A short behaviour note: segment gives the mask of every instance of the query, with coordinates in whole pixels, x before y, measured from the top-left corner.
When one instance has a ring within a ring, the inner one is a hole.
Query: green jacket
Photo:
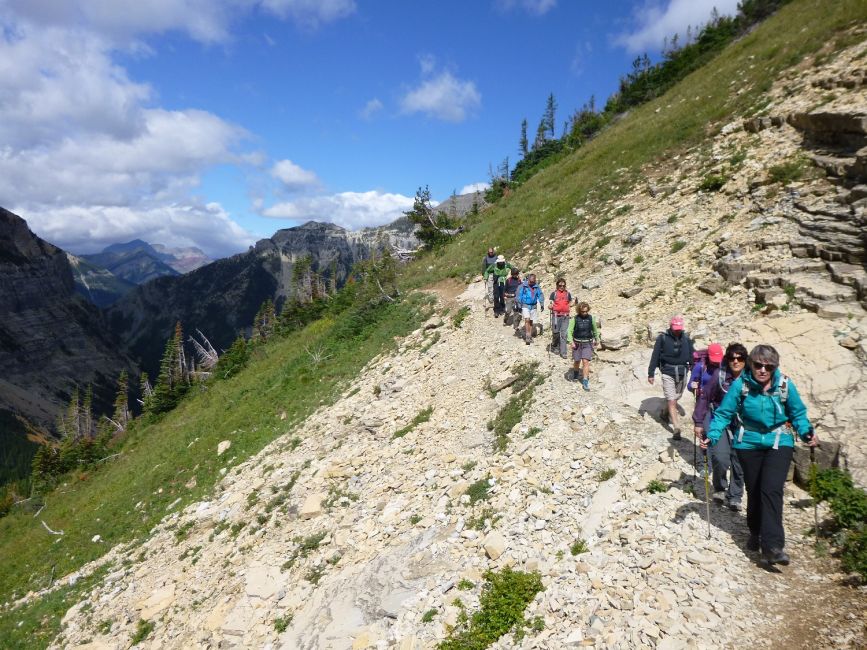
[[[489,275],[493,274],[497,284],[505,284],[507,279],[510,274],[512,267],[507,261],[502,268],[497,267],[496,263],[490,265],[485,272],[483,276],[484,281],[487,281]]]
[[[599,342],[601,336],[600,329],[597,319],[592,315],[587,315],[591,322],[590,323],[590,330],[593,340]],[[580,339],[575,339],[573,335],[575,332],[577,315],[570,318],[567,335],[567,342],[570,344],[577,340],[585,341],[589,339],[583,338]]]

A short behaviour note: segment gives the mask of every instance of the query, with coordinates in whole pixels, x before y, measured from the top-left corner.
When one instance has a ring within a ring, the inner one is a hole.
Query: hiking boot
[[[713,500],[715,503],[722,504],[725,502],[725,492],[723,491],[713,492]]]
[[[672,431],[672,440],[678,441],[682,439],[681,431],[679,427],[674,427]]]
[[[583,379],[581,383],[582,383],[582,386],[585,391],[589,391],[590,390],[589,385],[589,379]]]
[[[529,346],[530,344],[531,346],[532,338],[533,337],[525,335],[525,344]]]
[[[746,545],[747,550],[755,552],[760,550],[760,536],[754,533],[750,533]]]
[[[763,556],[767,563],[772,565],[777,564],[785,566],[789,565],[790,559],[788,555],[781,549],[770,549],[763,552]]]
[[[738,512],[742,510],[742,503],[738,500],[733,500],[729,499],[727,505],[731,511]]]

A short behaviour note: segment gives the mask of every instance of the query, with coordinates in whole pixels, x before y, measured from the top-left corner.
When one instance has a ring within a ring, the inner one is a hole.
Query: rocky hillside
[[[480,279],[441,281],[424,289],[439,300],[437,315],[398,342],[396,351],[373,359],[336,400],[299,424],[286,425],[292,395],[278,393],[279,381],[262,391],[276,396],[267,415],[279,437],[254,457],[243,459],[249,427],[227,427],[221,441],[201,450],[203,463],[219,461],[223,478],[207,495],[174,500],[147,538],[109,549],[101,559],[58,581],[55,590],[92,579],[64,618],[53,648],[77,648],[435,648],[455,625],[479,608],[485,572],[510,567],[539,574],[544,589],[529,601],[524,615],[534,623],[522,637],[505,633],[492,648],[858,648],[867,643],[867,593],[814,546],[812,509],[798,486],[786,484],[784,515],[792,566],[769,572],[747,548],[744,516],[712,504],[706,521],[704,486],[694,467],[696,450],[688,436],[676,443],[660,422],[661,390],[645,382],[650,345],[672,312],[682,312],[697,342],[772,343],[781,351],[782,365],[804,395],[821,439],[842,443],[841,459],[862,486],[867,484],[867,428],[864,424],[866,320],[863,301],[864,133],[867,42],[862,20],[768,86],[751,112],[708,125],[703,143],[657,156],[636,175],[624,168],[619,183],[594,188],[568,207],[571,212],[513,256],[520,268],[535,271],[547,291],[560,274],[603,321],[603,348],[594,361],[590,393],[565,378],[570,364],[547,352],[541,340],[527,347],[485,310]],[[202,441],[186,433],[197,407],[208,408],[207,393],[158,432],[179,437],[194,450]],[[536,191],[541,214],[570,159],[514,193]],[[726,62],[742,76],[762,62],[742,52]],[[466,252],[473,230],[442,255],[482,256],[485,248]],[[180,473],[153,493],[197,487]],[[672,109],[671,93],[653,109],[659,121]],[[102,544],[100,517],[91,517],[92,545]],[[263,259],[277,260],[280,246],[271,242]],[[141,514],[148,504],[129,502],[124,509]],[[731,96],[738,97],[743,87],[731,80]],[[22,607],[45,595],[29,594]],[[323,360],[310,353],[310,368]]]
[[[135,287],[134,283],[121,279],[108,270],[93,263],[84,258],[67,253],[67,257],[72,271],[76,290],[80,295],[98,307],[106,307],[112,304]]]
[[[372,251],[390,248],[414,250],[417,245],[411,225],[403,218],[388,226],[351,231],[329,223],[309,222],[301,226],[277,231],[271,238],[260,240],[248,252],[217,261],[179,277],[160,277],[132,291],[108,309],[107,316],[116,335],[126,343],[127,350],[150,372],[158,365],[167,338],[179,319],[189,333],[199,328],[218,349],[227,349],[238,333],[248,329],[263,301],[273,298],[279,307],[293,293],[292,272],[297,261],[310,257],[312,269],[342,287],[355,262],[369,257]]]
[[[20,217],[0,207],[0,303],[3,307],[0,317],[0,409],[21,416],[34,425],[43,428],[53,428],[57,412],[67,402],[76,383],[81,387],[92,384],[96,404],[111,404],[116,377],[122,369],[131,367],[128,359],[119,352],[119,345],[109,334],[97,309],[76,294],[70,264],[65,252],[35,236]]]

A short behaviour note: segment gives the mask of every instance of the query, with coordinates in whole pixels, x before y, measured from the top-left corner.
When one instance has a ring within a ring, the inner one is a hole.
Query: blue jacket
[[[719,407],[714,413],[707,435],[712,444],[716,444],[737,413],[743,424],[743,437],[737,431],[732,446],[736,449],[754,450],[773,448],[778,429],[789,421],[802,440],[806,441],[806,435],[813,429],[806,415],[806,407],[801,399],[793,382],[788,380],[788,392],[785,404],[781,404],[780,391],[780,382],[782,374],[778,368],[773,375],[770,389],[766,394],[746,369],[731,385]],[[779,447],[794,447],[794,435],[786,426],[779,439]],[[748,394],[742,396],[744,381],[748,388]]]
[[[516,302],[521,305],[532,307],[537,303],[544,307],[544,294],[541,288],[538,284],[532,287],[525,281],[523,281],[516,294]]]

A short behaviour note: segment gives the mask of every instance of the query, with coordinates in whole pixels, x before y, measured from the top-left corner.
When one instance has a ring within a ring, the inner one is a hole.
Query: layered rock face
[[[403,219],[386,226],[352,232],[330,223],[309,222],[301,226],[278,231],[271,238],[260,240],[248,252],[217,261],[179,277],[160,277],[136,289],[114,304],[107,312],[112,328],[125,342],[133,358],[138,359],[144,368],[153,372],[159,362],[165,342],[177,321],[181,321],[186,331],[201,330],[218,349],[227,349],[237,334],[249,328],[263,300],[272,299],[279,305],[293,294],[293,269],[300,259],[310,258],[312,269],[342,287],[355,263],[369,257],[374,250],[415,248],[417,244],[410,224]]]
[[[67,401],[75,383],[82,388],[92,383],[96,402],[108,404],[112,400],[116,376],[124,368],[130,369],[130,363],[106,330],[98,310],[76,294],[72,272],[65,252],[35,236],[20,217],[0,207],[0,303],[3,307],[0,316],[0,408],[22,416],[38,426],[51,427],[61,406]]]

